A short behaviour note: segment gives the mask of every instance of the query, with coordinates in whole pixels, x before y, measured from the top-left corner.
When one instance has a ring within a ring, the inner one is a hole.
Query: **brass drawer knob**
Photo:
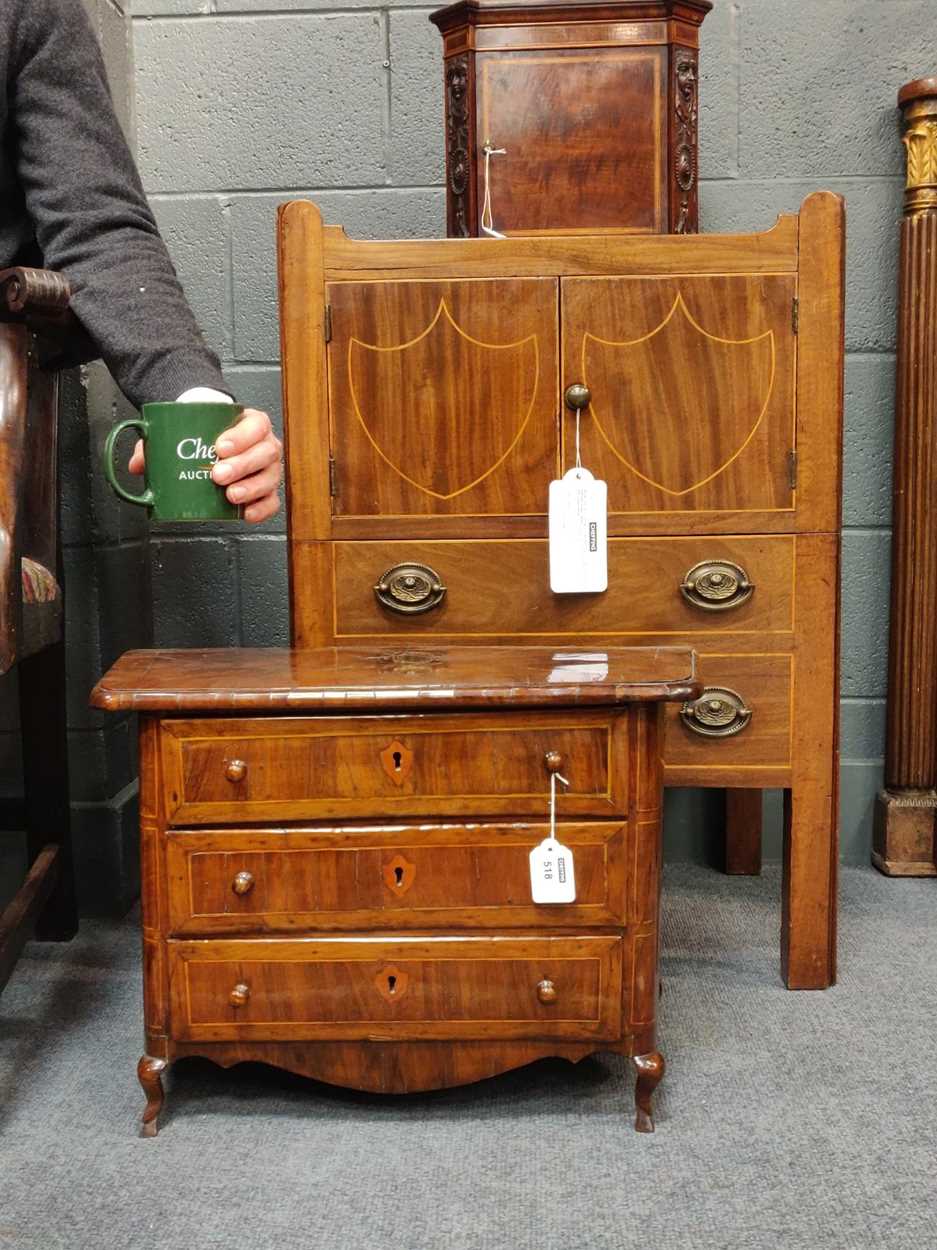
[[[250,996],[250,989],[248,985],[244,983],[237,983],[230,993],[229,1000],[232,1006],[236,1008],[243,1007],[248,1003]]]
[[[239,759],[232,759],[226,762],[225,769],[225,775],[226,779],[233,783],[240,783],[246,776],[248,767],[246,761]]]
[[[567,388],[564,395],[564,400],[567,407],[574,411],[583,411],[591,405],[591,392],[587,385],[580,383],[574,383]]]
[[[417,563],[401,563],[386,570],[374,587],[374,593],[382,605],[396,612],[404,614],[416,614],[429,611],[443,601],[447,589],[436,572],[429,566]]]
[[[544,979],[539,982],[537,986],[537,995],[540,1002],[548,1005],[556,1002],[558,995],[555,985],[550,979]]]
[[[698,734],[708,737],[730,737],[744,730],[751,720],[752,711],[737,692],[724,687],[705,687],[702,696],[696,700],[682,704],[680,715],[687,728]]]
[[[755,588],[743,567],[729,561],[710,560],[699,563],[688,570],[680,587],[681,594],[692,606],[708,611],[723,611],[740,606],[750,599]]]
[[[255,884],[255,879],[252,873],[246,870],[242,870],[236,874],[232,883],[232,888],[235,893],[240,896],[248,894],[253,888]]]
[[[548,773],[552,774],[561,772],[564,767],[564,756],[559,752],[551,750],[544,755],[544,762]]]

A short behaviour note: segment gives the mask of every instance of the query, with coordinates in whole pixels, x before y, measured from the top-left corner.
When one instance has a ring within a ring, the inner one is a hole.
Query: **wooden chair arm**
[[[70,310],[70,289],[67,280],[60,274],[50,270],[21,266],[0,270],[0,322],[23,322],[35,334],[40,368],[59,369],[95,359],[99,353],[79,321]]]

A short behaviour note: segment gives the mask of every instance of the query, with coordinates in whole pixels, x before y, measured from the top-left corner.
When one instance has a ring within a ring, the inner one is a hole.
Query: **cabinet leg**
[[[835,983],[836,923],[837,795],[808,782],[784,791],[784,851],[782,899],[781,972],[788,989],[824,989]]]
[[[725,794],[725,848],[724,869],[727,875],[760,875],[762,856],[762,791],[758,789],[726,789]]]
[[[161,1076],[168,1065],[168,1060],[144,1055],[139,1061],[137,1072],[139,1080],[147,1099],[141,1123],[141,1137],[155,1137],[158,1132],[158,1118],[164,1103],[164,1093]]]
[[[665,1072],[665,1062],[661,1052],[656,1051],[633,1057],[637,1071],[635,1094],[636,1112],[635,1129],[639,1132],[654,1132],[654,1126],[651,1107],[652,1097]]]

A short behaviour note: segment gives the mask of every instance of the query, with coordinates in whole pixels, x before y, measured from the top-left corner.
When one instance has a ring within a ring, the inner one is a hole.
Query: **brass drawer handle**
[[[746,706],[741,696],[731,689],[720,687],[705,687],[702,696],[696,700],[682,704],[680,715],[687,728],[698,734],[708,737],[728,737],[736,735],[747,727],[752,717],[752,710]]]
[[[237,983],[230,993],[229,1000],[232,1006],[236,1008],[243,1007],[248,1003],[250,996],[250,989],[248,985],[244,983]]]
[[[252,873],[246,870],[242,870],[236,874],[232,883],[232,888],[235,893],[240,896],[248,895],[255,885],[255,879]]]
[[[548,979],[544,979],[539,982],[537,986],[537,995],[540,1002],[548,1005],[556,1002],[558,997],[557,991],[554,983]]]
[[[240,783],[246,776],[248,767],[246,761],[239,759],[232,759],[226,762],[225,769],[225,776],[227,780],[233,783]]]
[[[447,589],[436,572],[429,566],[417,563],[400,563],[385,571],[374,588],[375,595],[382,605],[396,612],[404,614],[416,614],[426,612],[437,606],[444,599]]]
[[[681,594],[692,606],[708,611],[722,611],[738,607],[750,599],[755,588],[743,567],[729,561],[708,560],[697,564],[687,572],[680,588]]]

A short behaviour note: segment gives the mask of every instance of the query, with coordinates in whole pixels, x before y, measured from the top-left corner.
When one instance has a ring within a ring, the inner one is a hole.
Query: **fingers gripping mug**
[[[160,521],[238,520],[242,509],[226,500],[225,489],[212,482],[211,471],[216,459],[215,440],[236,422],[244,407],[231,403],[151,403],[143,406],[140,416],[122,421],[108,433],[104,447],[104,470],[109,483],[118,496],[128,502],[149,508],[152,520]],[[136,495],[123,487],[117,479],[114,464],[115,442],[122,432],[132,428],[139,430],[145,445],[145,491]]]

